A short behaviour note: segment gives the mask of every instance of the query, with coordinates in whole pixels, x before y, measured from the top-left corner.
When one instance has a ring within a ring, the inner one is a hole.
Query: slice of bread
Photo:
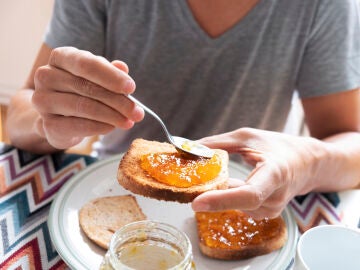
[[[108,249],[111,238],[115,231],[116,231],[125,225],[129,223],[146,219],[146,217],[133,195],[124,195],[120,196],[100,197],[86,203],[79,211],[79,219],[80,227],[89,239],[99,246],[105,249]]]
[[[218,189],[226,189],[228,186],[228,154],[225,150],[216,149],[215,152],[221,159],[221,171],[217,177],[203,184],[191,186],[192,187],[177,187],[168,185],[158,181],[149,175],[146,171],[141,168],[141,157],[146,154],[153,153],[176,153],[177,151],[173,145],[164,142],[150,141],[142,139],[137,139],[132,142],[130,147],[121,160],[119,165],[117,178],[120,185],[134,193],[160,200],[171,201],[176,201],[182,203],[186,203],[190,202],[197,196],[206,191]]]
[[[195,213],[199,243],[199,247],[202,253],[207,256],[212,258],[224,260],[237,260],[246,259],[257,256],[266,254],[279,249],[287,242],[287,228],[285,222],[281,216],[274,219],[269,219],[255,220],[238,210],[227,210],[219,212],[199,212]]]

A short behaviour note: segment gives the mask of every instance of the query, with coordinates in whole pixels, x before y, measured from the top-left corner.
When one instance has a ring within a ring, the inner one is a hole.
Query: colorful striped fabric
[[[37,270],[48,269],[68,269],[65,264],[58,255],[51,241],[47,224],[47,218],[51,202],[57,192],[65,182],[78,172],[96,160],[90,157],[65,153],[59,153],[51,155],[35,155],[4,144],[0,144],[0,269],[14,269],[18,270],[33,269]],[[343,207],[341,207],[341,196],[335,193],[325,194],[312,193],[305,196],[297,197],[290,202],[290,207],[298,224],[301,233],[312,227],[322,224],[334,224],[341,223],[343,218]],[[359,222],[360,212],[358,214],[356,222]]]
[[[36,270],[47,269],[66,269],[67,267],[58,255],[51,242],[49,231],[47,225],[47,217],[49,212],[50,204],[56,193],[66,181],[95,160],[90,157],[71,154],[60,153],[42,156],[33,154],[16,149],[8,145],[0,144],[0,230],[1,234],[0,239],[0,269],[32,269]]]
[[[299,228],[300,234],[311,228],[323,224],[336,224],[341,223],[340,213],[337,207],[340,201],[339,196],[335,193],[327,194],[311,193],[305,196],[294,198],[290,203],[291,207]]]

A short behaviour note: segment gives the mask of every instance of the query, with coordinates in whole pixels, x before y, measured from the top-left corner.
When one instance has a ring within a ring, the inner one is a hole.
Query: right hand
[[[37,69],[34,79],[35,89],[32,99],[32,103],[39,114],[36,124],[36,131],[42,137],[46,138],[50,145],[58,149],[66,149],[80,143],[86,136],[105,134],[116,128],[129,129],[137,122],[142,120],[145,112],[123,95],[132,93],[135,89],[135,83],[128,73],[128,68],[125,63],[117,60],[111,63],[101,56],[96,56],[86,51],[82,51],[72,47],[60,47],[52,51],[48,64]]]

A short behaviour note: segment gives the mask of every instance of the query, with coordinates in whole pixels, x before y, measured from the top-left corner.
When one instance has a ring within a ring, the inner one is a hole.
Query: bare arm
[[[48,153],[71,147],[79,143],[87,136],[105,134],[117,127],[125,129],[131,128],[135,122],[143,120],[144,112],[123,95],[133,92],[135,88],[135,83],[128,74],[128,69],[125,63],[118,61],[110,62],[100,56],[96,56],[88,52],[69,47],[58,48],[53,50],[44,44],[41,48],[25,86],[15,94],[10,104],[7,122],[7,130],[12,144],[23,149],[38,153]]]
[[[304,110],[307,124],[309,128],[311,136],[320,139],[325,142],[330,146],[329,161],[331,160],[331,164],[326,163],[326,166],[320,170],[323,175],[320,175],[315,189],[322,191],[331,191],[352,188],[360,185],[360,92],[360,88],[348,91],[323,97],[311,98],[302,100]]]
[[[31,151],[47,153],[57,151],[57,149],[50,145],[44,137],[39,135],[39,130],[37,126],[39,115],[31,103],[31,99],[35,88],[34,83],[34,75],[38,67],[46,65],[51,53],[51,49],[44,44],[43,43],[27,80],[23,88],[18,91],[12,98],[9,106],[7,118],[6,127],[11,143],[20,148]]]

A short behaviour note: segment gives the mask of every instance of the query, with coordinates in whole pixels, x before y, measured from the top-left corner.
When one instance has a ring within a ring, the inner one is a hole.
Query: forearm
[[[324,139],[325,145],[325,156],[320,160],[319,160],[315,176],[312,180],[314,185],[314,190],[326,192],[329,191],[335,191],[355,188],[360,186],[360,134],[356,132],[348,132],[344,133],[341,133]]]
[[[19,91],[18,91],[12,99],[9,107],[6,124],[6,127],[11,144],[19,148],[36,153],[49,153],[59,151],[50,145],[45,138],[44,138],[37,133],[36,121],[39,116],[32,106],[31,101],[33,90],[29,89],[24,89]]]

